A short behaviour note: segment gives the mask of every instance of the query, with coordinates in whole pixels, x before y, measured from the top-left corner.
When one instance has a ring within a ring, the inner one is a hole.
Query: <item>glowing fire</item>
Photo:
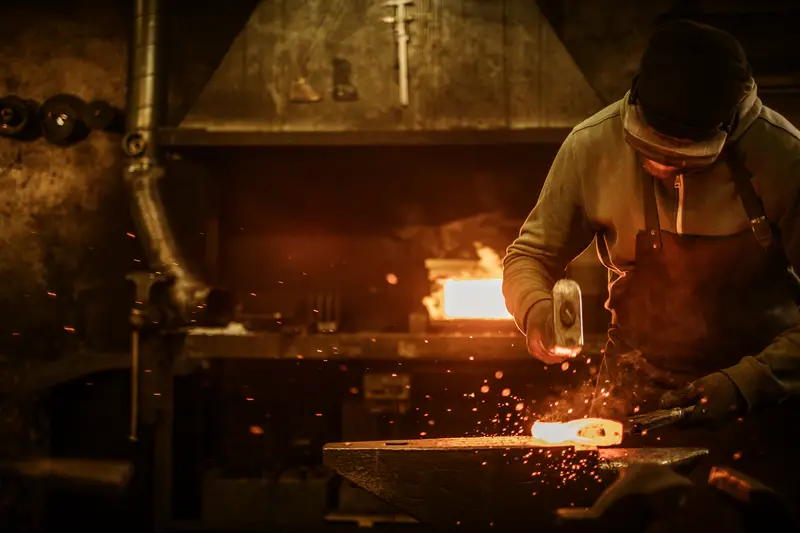
[[[481,319],[494,319],[507,320],[512,318],[506,309],[502,291],[502,263],[499,255],[490,248],[484,246],[479,243],[474,243],[479,260],[431,260],[427,262],[433,287],[432,293],[422,300],[432,320]]]
[[[610,446],[622,443],[623,426],[620,422],[608,419],[590,418],[586,418],[565,422],[547,422],[535,421],[532,428],[532,436],[536,439],[552,444],[567,445],[590,446],[594,447],[601,446]]]

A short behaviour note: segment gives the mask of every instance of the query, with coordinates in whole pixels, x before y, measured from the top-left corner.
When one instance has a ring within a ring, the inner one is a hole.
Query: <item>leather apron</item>
[[[643,173],[645,229],[636,236],[636,268],[616,281],[609,301],[613,316],[606,353],[599,371],[591,414],[624,420],[632,413],[656,410],[659,398],[665,391],[678,389],[703,376],[737,364],[743,357],[760,353],[780,333],[800,323],[798,304],[798,282],[781,248],[776,228],[768,221],[737,147],[733,144],[725,149],[725,159],[732,171],[737,190],[751,223],[751,228],[730,236],[677,235],[660,229],[655,191],[655,178]],[[718,431],[666,428],[626,441],[624,446],[701,446],[711,449],[711,457],[695,474],[702,480],[711,464],[731,466],[783,491],[800,493],[785,464],[786,456],[792,464],[800,462],[793,456],[795,447],[800,452],[800,406],[789,400],[776,409],[746,416]]]

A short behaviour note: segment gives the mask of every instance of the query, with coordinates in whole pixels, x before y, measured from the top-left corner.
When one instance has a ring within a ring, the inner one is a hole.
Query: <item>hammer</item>
[[[574,357],[580,353],[584,344],[581,289],[576,281],[567,279],[561,279],[554,285],[552,293],[553,299],[553,339],[556,353],[563,352]]]

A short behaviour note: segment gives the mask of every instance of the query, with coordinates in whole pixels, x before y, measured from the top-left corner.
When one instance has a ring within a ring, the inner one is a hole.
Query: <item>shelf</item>
[[[335,146],[434,145],[493,145],[504,144],[560,144],[570,132],[570,128],[538,128],[509,130],[461,130],[439,131],[346,131],[340,132],[282,131],[190,128],[162,128],[160,139],[163,146],[180,147],[203,146],[249,147],[284,146]]]

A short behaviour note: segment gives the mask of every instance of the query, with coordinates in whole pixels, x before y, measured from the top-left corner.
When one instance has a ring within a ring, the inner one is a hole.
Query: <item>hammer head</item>
[[[582,310],[582,301],[580,287],[574,280],[562,279],[557,282],[553,289],[553,305],[554,343],[556,347],[567,348],[576,354],[580,352],[584,344]]]

